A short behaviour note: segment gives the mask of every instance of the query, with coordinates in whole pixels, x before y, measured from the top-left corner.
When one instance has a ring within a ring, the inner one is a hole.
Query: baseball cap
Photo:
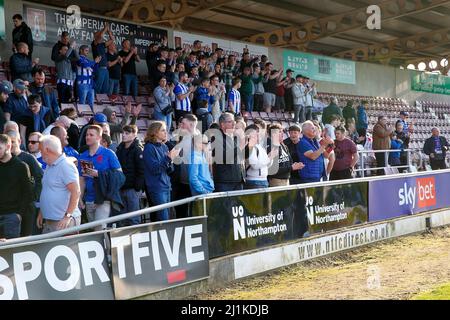
[[[14,88],[16,88],[20,90],[25,90],[27,87],[25,83],[22,79],[18,79],[14,80],[13,84]]]
[[[9,94],[10,92],[9,87],[2,83],[0,85],[0,93]]]
[[[408,113],[406,111],[402,111],[401,110],[400,115],[408,116]]]
[[[292,69],[288,69],[287,68],[286,73],[293,72],[293,70]]]
[[[105,114],[101,113],[96,113],[94,117],[94,121],[101,124],[106,123],[107,123],[107,118]]]
[[[7,80],[4,80],[0,83],[3,85],[7,87],[9,91],[9,92],[13,92],[14,88],[12,83],[11,82]]]

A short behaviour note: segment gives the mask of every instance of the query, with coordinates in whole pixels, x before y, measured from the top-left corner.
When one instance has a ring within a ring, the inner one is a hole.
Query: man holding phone
[[[79,158],[80,190],[81,191],[79,203],[80,210],[85,208],[89,222],[109,218],[111,211],[111,199],[106,199],[102,202],[98,199],[100,198],[94,183],[101,183],[101,181],[106,181],[106,183],[114,183],[118,193],[123,183],[119,184],[111,179],[99,179],[99,175],[107,171],[122,171],[120,163],[115,153],[109,149],[102,147],[100,143],[103,131],[101,127],[97,125],[91,125],[87,128],[86,137],[86,144],[89,149],[82,153]],[[106,228],[106,224],[101,226],[96,227],[95,230],[98,231]]]

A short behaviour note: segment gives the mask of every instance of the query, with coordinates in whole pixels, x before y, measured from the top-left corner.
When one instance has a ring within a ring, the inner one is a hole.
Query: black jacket
[[[423,148],[423,152],[428,155],[432,154],[433,152],[434,156],[435,157],[430,159],[435,160],[441,160],[445,159],[447,149],[448,149],[449,145],[445,137],[441,136],[439,136],[441,146],[442,154],[443,155],[437,155],[435,151],[435,146],[434,137],[431,137],[426,140]]]
[[[274,159],[272,166],[269,169],[269,174],[268,178],[285,179],[289,179],[291,175],[292,164],[293,164],[291,155],[289,150],[287,146],[283,144],[281,144],[279,149],[278,162]],[[267,152],[270,153],[270,148],[268,148]]]
[[[292,160],[292,164],[298,162],[296,163],[300,162],[300,160],[298,156],[297,148],[298,144],[294,144],[290,138],[288,136],[283,142],[288,148]],[[291,169],[291,177],[297,177],[299,171],[292,171]]]
[[[215,183],[239,183],[245,181],[245,177],[243,161],[243,153],[238,144],[237,137],[232,138],[226,135],[221,130],[222,140],[221,156],[216,150],[221,146],[215,141],[217,137],[213,136],[211,140],[214,147],[212,155],[213,157],[213,175]],[[233,151],[233,159],[227,160],[227,154]]]
[[[123,204],[122,199],[120,194],[120,190],[125,181],[125,177],[122,171],[114,169],[114,170],[99,171],[98,178],[94,178],[95,192],[95,204],[102,204],[106,201],[111,201],[111,207],[120,212],[123,208]]]
[[[118,158],[122,168],[124,174],[126,179],[124,184],[122,187],[123,190],[128,189],[135,189],[136,191],[143,190],[145,185],[144,178],[143,146],[140,143],[138,139],[136,139],[130,146],[126,149],[123,141],[117,148],[116,154]]]
[[[0,178],[2,182],[0,184],[0,209],[0,215],[13,213],[26,214],[29,206],[35,199],[35,196],[33,192],[33,185],[31,179],[30,171],[28,165],[16,157],[14,155],[9,162],[4,163],[0,162]]]
[[[23,42],[27,44],[29,49],[29,50],[30,57],[33,51],[33,39],[31,30],[28,25],[24,22],[22,22],[22,23],[19,27],[15,27],[13,30],[12,34],[13,40],[13,44],[16,45],[20,42]]]

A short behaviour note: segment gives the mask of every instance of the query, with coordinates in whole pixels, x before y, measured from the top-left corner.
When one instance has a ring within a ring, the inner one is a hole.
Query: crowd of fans
[[[167,43],[150,45],[146,57],[149,78],[155,103],[152,123],[148,126],[143,143],[139,140],[137,122],[143,106],[129,103],[124,107],[123,118],[118,120],[116,112],[107,107],[100,113],[95,113],[90,122],[80,129],[74,120],[78,117],[76,108],[61,109],[61,104],[73,102],[90,105],[93,111],[96,93],[118,95],[121,87],[125,95],[139,96],[136,64],[140,59],[135,48],[125,39],[119,53],[108,25],[94,35],[91,49],[85,45],[78,47],[65,31],[52,49],[51,58],[55,62],[57,82],[56,90],[45,82],[45,73],[39,66],[39,59],[31,59],[32,38],[20,15],[14,15],[13,54],[10,61],[12,83],[2,82],[0,87],[0,142],[0,238],[11,238],[58,230],[78,225],[83,221],[93,221],[141,209],[143,193],[148,205],[155,206],[191,196],[209,193],[351,178],[356,176],[354,170],[359,160],[357,150],[400,150],[390,153],[388,161],[391,165],[406,165],[405,153],[413,127],[407,120],[408,114],[402,111],[394,129],[388,125],[388,118],[380,116],[371,136],[368,132],[367,101],[349,101],[343,109],[335,97],[323,101],[326,105],[320,117],[312,113],[317,89],[306,75],[293,75],[293,70],[275,70],[266,56],[252,58],[245,50],[240,61],[233,55],[225,56],[219,47],[213,52],[204,52],[200,41],[195,41],[192,51],[167,48]],[[445,154],[448,144],[435,127],[432,137],[425,143],[424,152],[429,155],[433,169],[445,167]],[[286,130],[281,125],[254,118],[247,124],[243,113],[255,111],[293,112],[295,123]],[[153,222],[189,216],[189,205],[159,211],[150,217]],[[386,167],[385,152],[375,154],[378,167]],[[120,226],[141,224],[140,216],[120,222]],[[107,225],[100,225],[97,230],[105,229]]]

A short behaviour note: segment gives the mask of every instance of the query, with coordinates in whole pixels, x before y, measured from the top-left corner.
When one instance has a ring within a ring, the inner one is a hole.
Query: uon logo
[[[430,177],[428,178],[417,178],[415,186],[410,187],[406,181],[403,187],[399,189],[398,196],[399,194],[399,205],[410,205],[414,209],[416,206],[416,200],[418,208],[430,207],[436,205],[436,200],[435,177]]]
[[[246,238],[245,224],[245,220],[243,216],[244,214],[244,210],[242,206],[238,206],[240,207],[232,207],[233,220],[234,240],[238,240],[239,238],[244,239]]]
[[[306,207],[308,220],[310,225],[314,225],[314,200],[312,196],[307,196],[306,199]]]

